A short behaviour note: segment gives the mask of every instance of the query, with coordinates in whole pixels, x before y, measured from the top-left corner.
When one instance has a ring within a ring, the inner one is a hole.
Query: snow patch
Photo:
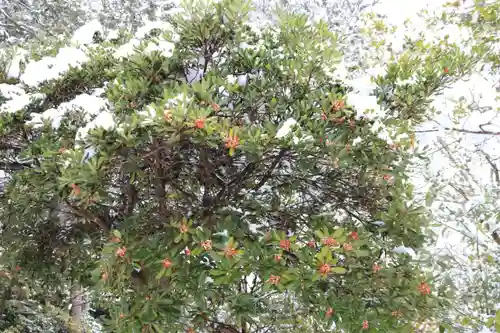
[[[95,33],[98,32],[102,35],[104,34],[104,30],[102,24],[97,20],[92,20],[76,30],[70,42],[74,45],[78,45],[93,44],[93,38]]]
[[[14,56],[7,69],[6,74],[8,78],[14,78],[16,79],[20,77],[21,73],[21,63],[24,59],[24,57],[27,53],[27,51],[20,49],[15,51],[16,52]]]
[[[277,132],[275,137],[279,139],[284,137],[290,134],[293,127],[293,126],[297,124],[297,122],[296,120],[292,118],[288,118]]]
[[[415,257],[416,255],[415,250],[411,248],[403,246],[398,246],[393,249],[394,252],[400,254],[407,254],[411,256],[411,257]]]
[[[0,106],[0,112],[13,113],[17,112],[21,110],[30,104],[37,100],[43,100],[45,97],[45,95],[40,93],[26,94],[24,90],[18,85],[0,84],[0,94],[9,99]]]
[[[85,121],[90,121],[95,116],[99,114],[102,110],[106,110],[108,105],[106,99],[86,94],[77,95],[73,100],[61,104],[56,108],[52,108],[47,110],[42,113],[32,113],[31,115],[32,119],[26,123],[32,125],[36,128],[43,126],[43,121],[51,121],[51,126],[55,129],[60,127],[62,119],[68,112],[75,111],[79,111],[83,112]]]
[[[54,57],[45,57],[38,61],[29,62],[26,67],[25,72],[21,75],[20,80],[27,85],[31,87],[35,87],[44,82],[56,79],[62,74],[68,71],[72,67],[78,67],[89,59],[85,52],[79,48],[65,47],[59,50],[58,54]]]
[[[131,56],[135,53],[137,48],[140,44],[140,40],[135,38],[134,38],[127,42],[127,43],[120,46],[114,53],[114,57],[117,58],[126,58]]]
[[[112,113],[108,111],[101,111],[92,121],[88,123],[85,127],[81,128],[77,131],[76,138],[77,141],[81,140],[83,141],[90,131],[97,128],[102,128],[106,130],[111,130],[115,128],[116,124]]]
[[[163,21],[146,21],[146,23],[141,27],[137,30],[136,35],[135,33],[136,38],[142,39],[153,30],[156,29],[173,31],[173,28],[171,24],[167,22]]]
[[[175,46],[176,45],[167,41],[160,41],[158,42],[152,42],[148,45],[144,51],[146,53],[151,53],[155,51],[159,52],[160,53],[164,56],[168,58],[172,56]]]

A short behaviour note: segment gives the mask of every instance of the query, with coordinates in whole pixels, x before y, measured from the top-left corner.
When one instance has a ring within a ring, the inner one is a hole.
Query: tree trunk
[[[70,310],[71,324],[71,328],[72,332],[79,333],[84,333],[83,317],[85,309],[85,297],[84,292],[79,283],[74,282],[71,289],[70,298],[71,309]]]

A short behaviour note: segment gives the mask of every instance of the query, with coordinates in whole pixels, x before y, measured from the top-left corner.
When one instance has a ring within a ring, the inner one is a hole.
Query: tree
[[[416,44],[425,50],[437,41],[440,48],[445,48],[451,42],[463,51],[463,56],[450,58],[450,62],[446,64],[448,72],[460,79],[446,85],[439,96],[430,104],[436,112],[430,113],[431,117],[414,130],[428,157],[428,162],[417,165],[414,174],[415,185],[422,189],[416,195],[426,202],[432,214],[438,236],[431,252],[429,265],[438,277],[436,283],[451,304],[451,312],[444,312],[441,317],[443,326],[452,331],[475,332],[486,332],[495,325],[498,274],[496,255],[497,175],[497,155],[495,151],[498,110],[498,62],[498,1],[471,4],[451,3],[434,17],[426,15],[426,31],[417,31],[402,49],[412,48]],[[383,29],[393,35],[393,29],[386,29],[380,22],[376,22],[378,38],[384,39]],[[405,58],[392,51],[391,56]],[[442,42],[441,37],[446,37],[446,44]],[[417,33],[425,33],[425,38]]]
[[[45,62],[28,63],[19,85],[2,87],[23,92],[5,94],[1,126],[5,167],[12,173],[3,200],[2,259],[23,267],[23,272],[54,295],[75,285],[87,288],[111,312],[106,324],[112,332],[201,330],[210,332],[321,331],[331,329],[405,331],[423,318],[431,318],[441,308],[427,273],[406,254],[425,245],[426,211],[411,201],[414,195],[407,168],[413,155],[411,138],[400,137],[424,117],[427,100],[450,78],[435,54],[417,59],[406,59],[406,67],[389,66],[389,73],[376,81],[380,89],[393,87],[398,79],[415,74],[407,68],[418,68],[422,83],[404,94],[398,86],[393,95],[376,92],[387,113],[378,115],[354,109],[347,98],[348,89],[334,77],[339,58],[335,37],[323,22],[309,24],[305,16],[280,13],[279,25],[256,31],[244,23],[250,6],[245,2],[223,1],[215,3],[186,2],[185,11],[161,32],[151,30],[139,44],[137,51],[121,57],[137,39],[118,47],[108,40],[70,51],[80,58],[79,63],[46,81],[29,75]],[[379,137],[375,125],[384,125],[393,132],[391,144]],[[53,302],[62,305],[64,297]]]
[[[495,300],[498,296],[497,234],[498,224],[498,181],[497,162],[498,156],[495,147],[498,143],[496,128],[499,108],[498,99],[498,91],[500,55],[498,48],[498,35],[499,19],[497,14],[500,6],[499,1],[478,2],[464,8],[457,13],[456,8],[446,17],[446,21],[456,24],[463,30],[469,32],[467,45],[474,45],[474,57],[478,64],[466,82],[449,90],[445,96],[459,96],[448,112],[452,121],[445,123],[441,121],[421,131],[432,134],[437,133],[435,139],[440,150],[439,155],[451,166],[446,174],[432,172],[427,175],[436,190],[430,193],[435,200],[433,204],[440,212],[435,212],[435,219],[443,224],[442,237],[459,240],[464,245],[445,248],[448,259],[440,262],[453,278],[453,286],[457,297],[452,314],[458,328],[472,332],[489,332],[491,328],[496,331],[500,330],[499,318]],[[463,89],[467,84],[476,88],[470,92]]]

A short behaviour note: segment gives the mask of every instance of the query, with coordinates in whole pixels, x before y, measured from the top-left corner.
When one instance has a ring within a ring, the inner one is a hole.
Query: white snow
[[[248,79],[248,75],[246,74],[242,75],[239,75],[237,79],[238,83],[239,84],[237,85],[244,86],[247,84]]]
[[[411,248],[403,246],[398,246],[393,249],[394,252],[400,254],[407,254],[411,256],[411,257],[415,257],[416,255],[415,250]]]
[[[45,96],[39,93],[27,94],[25,92],[20,85],[16,85],[0,84],[0,92],[4,97],[9,99],[0,106],[0,112],[14,113],[21,110],[36,100],[41,100],[45,98]]]
[[[160,41],[158,42],[152,42],[148,45],[144,51],[146,53],[150,53],[155,51],[160,52],[163,56],[167,57],[167,58],[172,56],[175,46],[176,45],[167,41]]]
[[[385,224],[385,222],[380,220],[372,222],[373,225],[380,226],[384,226]]]
[[[24,59],[24,58],[27,53],[27,51],[20,49],[16,49],[15,53],[10,63],[7,68],[6,74],[8,78],[19,78],[21,74],[21,63]]]
[[[3,83],[1,84],[0,85],[0,92],[5,98],[9,99],[13,99],[15,98],[26,94],[24,90],[21,85],[12,85]]]
[[[154,29],[173,31],[173,28],[171,24],[167,22],[163,21],[146,21],[144,25],[139,28],[135,34],[135,38],[141,39],[145,38],[147,34],[151,32]]]
[[[125,58],[129,57],[135,53],[136,52],[136,48],[140,45],[140,40],[136,38],[133,38],[125,44],[121,45],[114,53],[114,57],[119,58]]]
[[[32,119],[26,123],[32,125],[36,128],[42,126],[44,121],[50,120],[53,128],[56,129],[60,126],[63,118],[68,112],[77,111],[82,112],[86,121],[90,121],[93,117],[101,115],[101,111],[107,109],[107,100],[103,98],[89,95],[87,94],[83,94],[76,96],[73,100],[61,104],[56,108],[49,109],[40,114],[36,113],[31,114]],[[90,127],[90,123],[86,125]],[[102,119],[98,120],[102,122]]]
[[[106,130],[110,130],[115,128],[116,124],[112,113],[108,111],[101,111],[93,120],[88,123],[85,127],[81,128],[77,131],[76,138],[77,141],[84,140],[88,134],[90,130],[98,128],[102,128]]]
[[[288,118],[283,124],[277,132],[275,137],[279,139],[284,137],[290,134],[293,127],[293,126],[297,124],[297,122],[296,120],[292,118]]]
[[[108,31],[107,36],[106,35],[107,40],[111,40],[118,39],[120,37],[119,30],[115,29],[113,30]]]
[[[96,32],[99,32],[103,37],[104,33],[104,29],[101,23],[97,20],[92,20],[76,30],[73,35],[71,42],[75,46],[87,44],[91,44],[93,41],[93,37]]]
[[[64,47],[59,50],[58,54],[54,57],[47,56],[38,61],[29,62],[26,66],[25,72],[21,75],[20,80],[27,85],[33,87],[38,86],[40,83],[58,78],[62,74],[69,70],[72,67],[77,67],[89,59],[82,49],[70,47]]]
[[[352,141],[352,145],[353,147],[359,144],[363,141],[361,137],[357,137]]]

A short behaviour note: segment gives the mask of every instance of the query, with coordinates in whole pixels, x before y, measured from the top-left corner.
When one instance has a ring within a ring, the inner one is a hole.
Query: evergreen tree
[[[408,254],[425,245],[426,211],[415,203],[407,169],[413,153],[411,138],[390,145],[376,133],[375,122],[396,128],[402,134],[410,130],[408,124],[422,122],[428,101],[448,76],[434,54],[425,59],[425,68],[418,74],[426,79],[412,91],[384,94],[400,78],[412,75],[409,59],[405,72],[392,63],[386,76],[377,78],[379,101],[389,111],[381,116],[354,109],[346,96],[350,89],[335,77],[340,55],[336,50],[336,38],[324,22],[309,23],[306,16],[279,12],[279,24],[258,31],[245,24],[250,7],[247,2],[223,0],[217,3],[186,2],[184,12],[158,30],[118,46],[107,40],[86,46],[80,63],[49,80],[31,77],[29,71],[44,63],[28,63],[18,85],[3,85],[23,92],[4,94],[1,123],[3,161],[12,174],[2,199],[4,229],[0,237],[4,250],[2,261],[22,267],[22,273],[43,286],[46,295],[65,295],[49,301],[61,306],[70,286],[92,290],[95,301],[110,312],[105,326],[112,332],[158,332],[201,331],[205,332],[324,331],[330,330],[406,332],[423,318],[432,318],[441,305],[433,291],[431,279]]]

